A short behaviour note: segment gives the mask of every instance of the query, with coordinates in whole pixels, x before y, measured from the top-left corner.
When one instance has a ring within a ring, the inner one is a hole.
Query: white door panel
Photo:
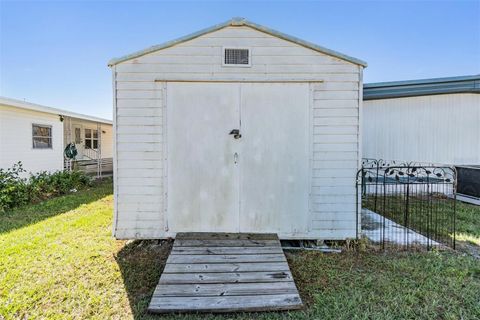
[[[241,119],[242,147],[240,155],[240,232],[264,232],[303,233],[307,231],[308,221],[308,197],[309,149],[308,145],[309,123],[309,84],[260,84],[243,84],[241,88]]]
[[[307,232],[308,223],[309,165],[309,84],[237,83],[167,83],[167,160],[167,225],[171,232],[273,232],[293,234]],[[241,139],[235,139],[229,132],[233,129],[240,129]]]
[[[167,223],[170,230],[174,232],[191,232],[195,231],[216,232],[238,232],[238,218],[239,208],[238,190],[239,186],[237,166],[234,162],[234,155],[237,150],[238,142],[229,133],[231,129],[239,128],[239,105],[238,96],[239,88],[237,84],[177,83],[167,83],[167,102],[168,172]]]

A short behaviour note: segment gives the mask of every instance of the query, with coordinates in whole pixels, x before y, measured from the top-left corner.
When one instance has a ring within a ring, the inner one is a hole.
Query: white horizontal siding
[[[131,135],[140,134],[140,135],[147,134],[161,135],[163,131],[163,130],[162,126],[156,125],[143,125],[139,124],[133,125],[127,125],[123,124],[117,128],[117,133],[119,136],[123,134]]]
[[[311,198],[312,198],[312,203],[326,203],[335,204],[339,205],[339,210],[341,211],[344,203],[355,202],[355,197],[354,195],[334,194],[335,195],[329,194],[313,194]]]
[[[225,74],[238,73],[237,68],[226,68],[221,65],[211,64],[136,64],[118,65],[117,72],[128,73],[152,73],[156,74],[161,73],[212,73]],[[356,74],[356,66],[352,65],[324,65],[302,64],[295,64],[287,65],[281,64],[277,65],[269,64],[260,64],[254,59],[252,59],[252,66],[244,69],[243,73],[268,73],[275,74],[306,73],[304,74],[317,73],[346,74]],[[316,94],[321,95],[329,91],[321,91]],[[350,92],[348,94],[355,94]]]
[[[123,184],[131,186],[156,186],[160,184],[161,182],[162,177],[148,177],[144,178],[138,177],[123,177],[118,179],[118,181],[119,185],[123,185]]]
[[[128,117],[161,117],[163,116],[163,112],[161,108],[147,107],[125,107],[127,108],[123,108],[119,109],[118,116],[121,117],[127,116]]]
[[[323,239],[343,239],[356,236],[356,193],[355,182],[359,159],[359,89],[361,85],[357,82],[346,82],[340,85],[327,82],[314,85],[313,118],[312,181],[310,205],[311,215],[311,229],[319,231]]]
[[[128,150],[126,151],[121,151],[117,152],[118,158],[118,159],[127,160],[156,160],[163,156],[163,152],[159,151],[135,151],[133,152]]]
[[[161,80],[207,81],[212,80],[250,81],[315,80],[324,82],[312,84],[312,149],[312,192],[311,203],[315,209],[312,213],[312,234],[319,238],[343,239],[353,235],[349,224],[336,225],[331,221],[348,221],[351,205],[342,211],[319,206],[323,203],[340,204],[352,192],[348,182],[355,175],[358,158],[358,92],[361,68],[353,64],[246,27],[228,27],[223,29],[177,45],[118,64],[115,69],[117,164],[117,215],[116,236],[120,238],[157,238],[167,236],[163,220],[164,202],[164,183],[163,146],[165,142],[163,124],[165,120],[162,107],[165,94],[162,90]],[[222,49],[229,46],[251,48],[251,68],[222,67]],[[324,226],[320,221],[327,221]]]
[[[344,221],[349,221],[355,219],[355,217],[352,213],[352,208],[348,208],[347,207],[345,211],[339,211],[330,209],[323,207],[319,207],[316,213],[312,214],[312,221],[325,221],[336,220],[336,219]]]
[[[351,143],[342,143],[332,144],[318,143],[314,143],[313,148],[314,152],[321,151],[319,152],[330,151],[357,151],[358,147],[355,141]]]
[[[117,163],[118,163],[118,167],[124,169],[159,169],[163,168],[163,163],[158,161],[157,159],[148,160],[144,159],[140,159],[133,161],[131,160],[133,159],[119,159]]]
[[[336,176],[334,177],[313,177],[312,182],[312,186],[316,187],[319,186],[331,185],[338,186],[352,186],[352,180],[350,176],[344,177],[340,177]]]
[[[164,160],[163,100],[164,96],[161,84],[152,82],[154,84],[145,90],[132,90],[128,88],[116,90],[116,166],[115,171],[116,186],[115,190],[116,202],[116,212],[115,237],[120,238],[144,238],[159,237],[164,231]]]
[[[146,177],[144,178],[150,177],[159,178],[163,177],[163,172],[159,172],[162,170],[153,170],[145,168],[138,169],[136,168],[127,168],[123,169],[117,168],[118,170],[117,175],[118,173],[118,178],[125,178],[142,177]],[[140,187],[138,191],[140,195],[141,193],[141,189]]]
[[[358,116],[358,112],[357,108],[325,108],[321,109],[314,109],[313,112],[314,117],[318,118],[331,117],[356,117]]]
[[[351,168],[339,169],[335,168],[335,170],[327,170],[318,168],[314,168],[313,171],[313,178],[317,178],[316,177],[320,178],[324,177],[329,178],[341,178],[345,177],[350,178],[356,175],[357,169],[358,168]]]
[[[320,134],[329,135],[341,135],[343,134],[348,135],[352,135],[357,134],[358,130],[357,125],[339,125],[335,126],[324,125],[320,126],[314,126],[314,134],[322,135]]]
[[[358,142],[358,138],[356,134],[323,134],[319,135],[314,135],[313,143],[324,144],[329,144],[350,143],[356,143]],[[339,126],[338,124],[335,126]]]
[[[358,73],[343,73],[339,74],[325,73],[311,73],[303,72],[285,74],[280,72],[277,74],[267,74],[266,72],[254,73],[245,72],[237,69],[248,69],[246,68],[239,68],[229,67],[231,70],[224,73],[214,73],[210,72],[200,73],[180,73],[176,72],[154,73],[117,73],[117,81],[121,82],[123,81],[132,82],[136,81],[145,82],[151,82],[157,80],[176,80],[191,81],[218,80],[267,81],[273,81],[292,80],[292,79],[317,81],[322,80],[325,82],[359,81],[359,77]],[[339,100],[339,105],[342,100]]]
[[[349,220],[340,220],[336,218],[332,220],[323,220],[319,221],[315,220],[312,221],[312,228],[315,229],[321,229],[340,230],[355,230],[355,226],[356,222],[355,219]]]

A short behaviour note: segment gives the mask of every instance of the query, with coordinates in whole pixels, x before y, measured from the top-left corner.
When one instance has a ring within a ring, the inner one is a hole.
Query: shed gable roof
[[[159,50],[165,49],[215,31],[231,26],[246,26],[284,40],[292,42],[299,45],[313,50],[322,53],[356,64],[361,66],[366,67],[367,63],[361,60],[341,53],[303,40],[280,32],[258,24],[249,21],[243,18],[234,18],[230,20],[196,32],[180,38],[147,48],[119,58],[115,58],[109,61],[108,66],[113,66],[122,62],[136,58]]]

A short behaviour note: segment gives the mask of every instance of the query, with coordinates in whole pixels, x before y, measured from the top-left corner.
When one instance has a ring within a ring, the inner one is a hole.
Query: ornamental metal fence
[[[456,200],[456,171],[454,167],[440,165],[405,162],[388,161],[372,159],[363,159],[362,167],[357,174],[357,199],[362,203],[357,205],[357,215],[361,220],[361,234],[382,248],[423,249],[429,250],[433,248],[448,247],[455,248]]]

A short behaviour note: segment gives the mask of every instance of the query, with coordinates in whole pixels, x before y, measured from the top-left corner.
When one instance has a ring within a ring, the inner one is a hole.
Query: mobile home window
[[[33,124],[32,126],[32,134],[33,148],[36,149],[51,149],[52,147],[52,126]]]
[[[90,129],[85,129],[85,147],[88,148],[93,149],[97,149],[98,147],[98,130]]]

